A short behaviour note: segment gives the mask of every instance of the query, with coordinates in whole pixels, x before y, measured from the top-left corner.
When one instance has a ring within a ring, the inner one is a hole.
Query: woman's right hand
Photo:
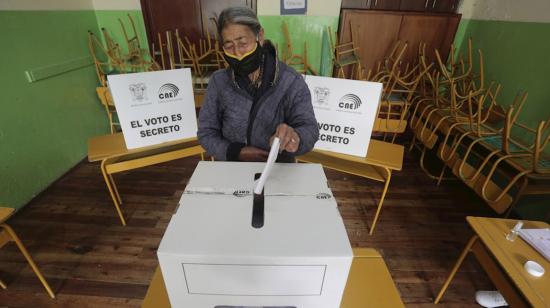
[[[268,152],[258,148],[251,146],[246,146],[241,149],[239,156],[240,161],[247,162],[266,162],[269,154]]]

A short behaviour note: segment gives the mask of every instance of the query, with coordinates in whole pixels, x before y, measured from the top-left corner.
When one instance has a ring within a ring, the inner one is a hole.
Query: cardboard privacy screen
[[[324,150],[357,156],[366,157],[383,85],[380,83],[324,77],[306,75],[305,80],[311,93],[312,102],[320,133],[319,139],[315,145],[315,149]]]
[[[153,145],[185,138],[196,137],[197,124],[190,68],[182,69],[150,72],[113,75],[108,76],[109,86],[117,111],[127,148],[130,149]]]

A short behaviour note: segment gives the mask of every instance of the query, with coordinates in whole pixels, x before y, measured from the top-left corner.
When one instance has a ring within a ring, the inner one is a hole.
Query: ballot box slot
[[[254,193],[253,199],[252,222],[252,227],[256,228],[258,229],[263,227],[264,223],[265,216],[264,213],[264,195],[265,187],[260,194],[258,194]],[[257,173],[253,176],[255,181],[259,179],[261,175],[261,173]]]

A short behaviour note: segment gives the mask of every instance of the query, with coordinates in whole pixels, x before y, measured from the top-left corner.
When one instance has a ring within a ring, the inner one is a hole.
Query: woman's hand
[[[280,140],[280,153],[284,150],[288,152],[293,153],[297,151],[299,147],[300,141],[300,137],[293,128],[284,123],[279,124],[274,135],[270,139],[270,144],[272,144],[273,139],[277,136]]]
[[[268,152],[258,148],[250,146],[246,146],[241,149],[239,156],[240,161],[247,162],[266,162],[269,154]]]

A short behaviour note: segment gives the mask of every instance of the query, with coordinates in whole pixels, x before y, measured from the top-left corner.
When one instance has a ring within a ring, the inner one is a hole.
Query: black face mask
[[[237,75],[245,77],[253,72],[258,69],[261,63],[262,53],[262,47],[258,41],[254,50],[244,55],[243,57],[239,58],[233,55],[229,54],[224,51],[224,57],[229,65]]]

